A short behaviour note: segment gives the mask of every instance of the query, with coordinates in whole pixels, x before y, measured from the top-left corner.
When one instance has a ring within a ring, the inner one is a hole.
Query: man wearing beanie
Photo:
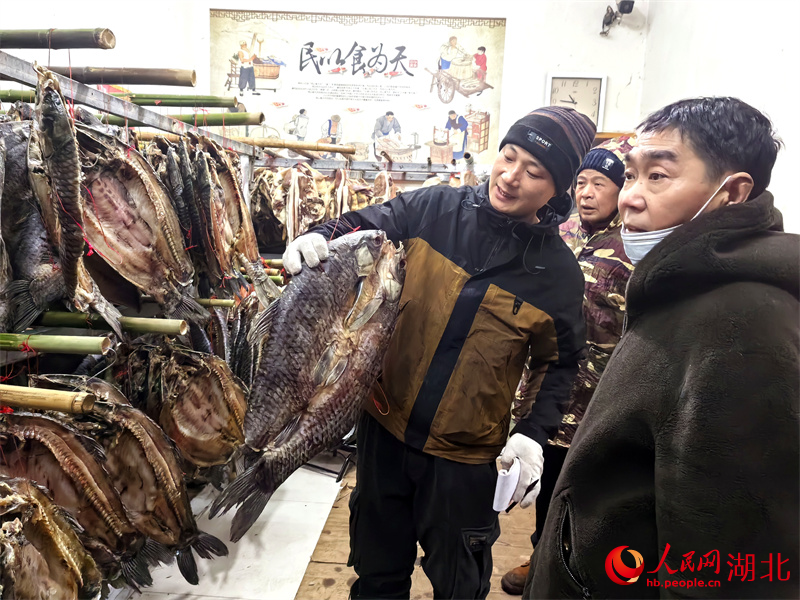
[[[560,226],[561,237],[575,254],[585,279],[583,310],[587,329],[588,356],[581,360],[577,377],[570,393],[570,401],[557,435],[544,446],[543,455],[547,468],[542,475],[542,489],[536,501],[535,530],[530,540],[535,548],[543,529],[551,496],[572,439],[607,363],[622,334],[625,308],[625,289],[633,266],[625,254],[620,234],[621,224],[617,208],[617,200],[624,181],[624,166],[622,157],[633,148],[629,136],[622,136],[591,150],[586,156],[578,170],[575,189],[577,213]],[[530,560],[506,573],[501,580],[502,589],[511,595],[521,595],[529,572]],[[514,411],[515,418],[523,417],[532,408],[521,401],[526,395],[530,373],[527,368],[523,377]]]
[[[583,279],[576,258],[559,237],[558,228],[569,216],[573,203],[568,191],[576,171],[593,140],[595,127],[587,117],[570,109],[547,106],[516,121],[502,142],[488,182],[478,186],[435,186],[400,194],[387,202],[343,215],[290,242],[284,255],[284,267],[293,274],[327,259],[327,240],[357,229],[381,229],[394,242],[407,248],[407,272],[397,325],[384,361],[383,372],[358,426],[357,485],[350,497],[350,562],[359,577],[351,587],[352,598],[408,598],[419,541],[423,550],[422,567],[432,583],[435,598],[486,598],[492,571],[491,547],[499,534],[498,517],[492,506],[497,477],[496,457],[519,462],[521,475],[513,499],[525,507],[535,502],[543,467],[542,448],[558,431],[585,343],[582,309]],[[536,376],[529,390],[535,403],[528,416],[517,423],[509,440],[510,408],[527,357]]]

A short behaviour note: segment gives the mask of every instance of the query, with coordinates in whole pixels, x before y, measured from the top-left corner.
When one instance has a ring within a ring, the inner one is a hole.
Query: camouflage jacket
[[[612,353],[622,334],[625,306],[625,290],[630,275],[634,268],[625,254],[620,234],[621,222],[619,215],[607,226],[590,234],[582,228],[578,214],[574,213],[560,228],[560,236],[577,258],[585,279],[583,310],[586,323],[587,345],[588,352],[579,365],[579,371],[571,390],[569,403],[557,435],[548,443],[568,448]],[[529,384],[531,373],[526,369],[517,394],[514,412],[515,419],[523,417],[531,408]]]

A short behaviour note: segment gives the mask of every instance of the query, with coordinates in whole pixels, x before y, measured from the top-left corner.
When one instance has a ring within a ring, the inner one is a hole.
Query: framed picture
[[[588,116],[597,125],[597,131],[603,131],[603,123],[607,76],[595,74],[577,73],[554,73],[547,76],[545,104],[572,108]]]

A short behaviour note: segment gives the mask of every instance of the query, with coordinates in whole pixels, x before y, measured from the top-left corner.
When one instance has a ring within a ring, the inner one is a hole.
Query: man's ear
[[[723,190],[727,192],[727,196],[723,199],[722,206],[738,204],[747,201],[754,186],[754,182],[750,174],[743,172],[738,172],[732,174],[725,185],[723,186]]]

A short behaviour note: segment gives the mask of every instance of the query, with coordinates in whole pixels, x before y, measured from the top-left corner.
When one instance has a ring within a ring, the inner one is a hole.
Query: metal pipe
[[[6,405],[17,408],[44,410],[53,410],[70,413],[88,413],[92,411],[96,400],[95,395],[87,392],[75,392],[55,390],[40,388],[28,388],[19,386],[0,384],[0,403]]]

